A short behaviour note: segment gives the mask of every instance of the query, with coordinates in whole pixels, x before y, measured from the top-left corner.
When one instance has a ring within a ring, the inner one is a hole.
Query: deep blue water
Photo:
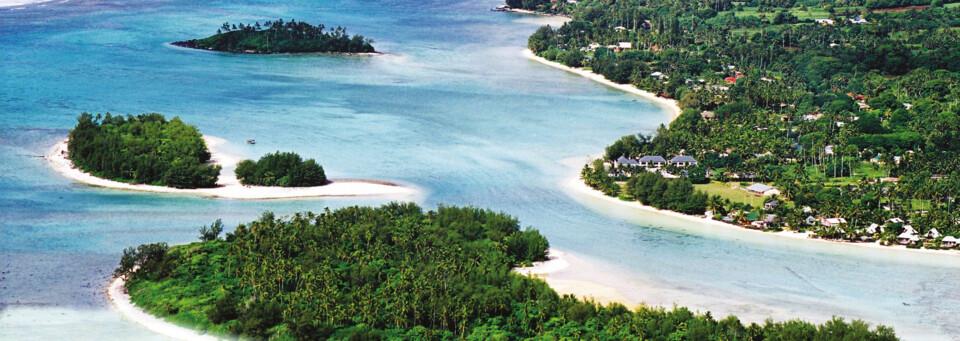
[[[504,211],[541,230],[554,246],[571,254],[573,267],[557,277],[605,282],[635,301],[670,305],[674,302],[723,315],[732,312],[749,319],[800,317],[821,321],[838,314],[893,325],[910,339],[955,339],[960,333],[954,319],[960,311],[958,257],[929,256],[796,241],[741,232],[705,228],[686,221],[617,208],[562,188],[578,164],[621,135],[650,130],[670,119],[666,111],[648,102],[522,58],[527,35],[549,19],[490,12],[497,0],[399,1],[340,0],[324,1],[72,1],[57,2],[0,11],[0,339],[164,339],[121,318],[110,309],[102,290],[124,247],[149,242],[185,243],[196,239],[198,227],[221,217],[228,225],[251,220],[267,209],[281,214],[351,205],[379,205],[391,199],[371,198],[247,201],[130,192],[89,187],[61,177],[40,157],[68,133],[80,111],[123,113],[160,112],[197,125],[204,134],[225,138],[229,152],[252,158],[276,150],[290,150],[321,161],[330,176],[396,180],[423,189],[417,200],[423,207],[470,204]],[[281,18],[343,26],[376,40],[376,47],[389,55],[373,57],[293,55],[260,56],[234,55],[170,47],[167,42],[208,35],[224,21],[262,21]],[[257,138],[255,147],[242,142],[247,138]]]

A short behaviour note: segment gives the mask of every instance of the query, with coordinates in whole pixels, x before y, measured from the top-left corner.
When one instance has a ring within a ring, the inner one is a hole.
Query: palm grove
[[[168,248],[165,243],[147,244],[125,250],[117,275],[130,275],[127,287],[135,304],[149,312],[215,335],[239,335],[246,339],[307,340],[327,339],[342,340],[546,340],[569,339],[617,340],[762,340],[784,338],[795,340],[897,340],[891,328],[880,326],[873,329],[859,320],[848,323],[837,317],[819,326],[797,320],[744,325],[733,315],[720,320],[682,308],[669,309],[642,307],[632,311],[619,304],[601,305],[567,296],[560,297],[542,281],[512,273],[511,268],[543,259],[549,242],[534,229],[520,229],[518,220],[505,214],[469,207],[441,207],[428,212],[413,204],[391,203],[378,208],[354,207],[299,214],[283,219],[266,212],[260,219],[238,227],[221,239],[223,224],[218,221],[200,229],[200,242]]]
[[[627,135],[606,149],[605,160],[646,155],[692,155],[701,161],[697,174],[709,173],[712,181],[755,181],[772,183],[783,192],[776,212],[784,224],[796,229],[812,229],[823,238],[894,241],[904,230],[903,224],[889,224],[879,231],[864,228],[870,224],[903,219],[920,233],[938,237],[927,241],[927,247],[939,247],[942,236],[960,236],[960,216],[953,199],[960,190],[960,73],[960,7],[936,2],[919,10],[871,11],[855,1],[843,3],[848,7],[811,1],[752,2],[704,1],[583,1],[577,3],[536,3],[535,10],[570,14],[573,20],[556,29],[545,25],[529,38],[528,47],[540,56],[572,66],[585,66],[611,80],[677,100],[684,112],[667,127],[662,126],[651,135]],[[614,196],[621,193],[615,181],[621,170],[586,170],[586,182]],[[748,211],[755,208],[713,195],[705,206],[715,212]],[[800,221],[813,213],[825,217],[845,217],[846,226],[807,226]],[[629,188],[622,196],[637,198]]]

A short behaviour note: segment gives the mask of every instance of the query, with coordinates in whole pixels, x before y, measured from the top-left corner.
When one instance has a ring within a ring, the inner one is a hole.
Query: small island
[[[215,187],[221,169],[219,165],[208,164],[211,155],[202,136],[195,126],[185,124],[177,116],[168,121],[162,114],[154,113],[127,116],[106,114],[94,116],[85,112],[79,116],[77,126],[70,131],[69,157],[77,168],[99,177],[121,182],[162,186],[185,189]]]
[[[186,124],[176,117],[168,121],[158,113],[121,116],[82,113],[68,138],[57,143],[46,157],[55,171],[70,179],[89,185],[117,189],[162,193],[194,194],[229,199],[271,199],[340,196],[376,196],[407,197],[417,194],[417,189],[384,181],[356,179],[329,179],[320,165],[313,160],[303,161],[296,153],[281,153],[269,154],[257,162],[250,160],[237,164],[243,158],[225,153],[221,148],[227,141],[214,137],[201,135],[196,127]],[[232,173],[220,174],[222,169],[235,167],[244,184]]]
[[[327,53],[350,54],[373,54],[377,53],[372,45],[373,40],[360,35],[348,35],[346,28],[338,27],[325,33],[325,27],[322,23],[315,26],[304,22],[298,22],[291,19],[288,23],[280,19],[272,22],[268,20],[262,24],[257,22],[251,25],[241,23],[237,24],[223,23],[215,35],[200,39],[172,42],[173,45],[190,48],[236,53],[263,54],[290,53]]]
[[[170,247],[165,243],[147,244],[125,250],[110,289],[112,301],[128,316],[141,311],[165,318],[170,330],[181,330],[169,323],[181,324],[212,336],[238,336],[245,340],[517,340],[522,339],[673,340],[724,340],[735,334],[741,339],[782,338],[800,335],[797,340],[825,340],[837,335],[863,340],[897,340],[892,328],[881,326],[872,329],[862,320],[847,322],[837,316],[820,326],[798,320],[745,325],[733,315],[716,321],[709,313],[695,313],[685,308],[639,307],[633,310],[618,303],[603,305],[569,295],[560,296],[541,279],[520,275],[511,269],[545,259],[549,243],[536,229],[521,229],[516,217],[479,208],[443,206],[426,212],[415,204],[394,202],[377,208],[349,207],[317,214],[308,212],[282,219],[265,212],[258,220],[239,226],[221,238],[224,228],[220,221],[200,229],[200,242]]]
[[[257,161],[249,160],[240,161],[237,166],[235,172],[237,178],[240,183],[246,185],[293,187],[303,187],[322,186],[328,182],[322,166],[313,159],[303,160],[298,154],[290,152],[266,154]]]

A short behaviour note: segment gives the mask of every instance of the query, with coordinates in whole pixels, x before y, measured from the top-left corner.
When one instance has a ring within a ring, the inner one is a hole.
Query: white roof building
[[[841,224],[845,224],[848,222],[843,218],[823,218],[822,220],[821,218],[821,223],[825,226],[830,227],[837,226]]]
[[[780,194],[780,191],[775,187],[760,183],[755,183],[745,188],[747,191],[756,195],[762,195],[766,196],[767,195]]]

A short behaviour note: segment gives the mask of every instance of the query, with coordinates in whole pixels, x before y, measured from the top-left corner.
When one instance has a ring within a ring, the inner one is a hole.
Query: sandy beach
[[[522,275],[535,277],[543,280],[560,295],[570,294],[585,300],[591,300],[605,305],[614,302],[622,304],[628,308],[632,308],[636,306],[637,302],[631,301],[616,289],[594,282],[581,280],[563,279],[552,277],[549,275],[558,273],[568,268],[569,264],[565,258],[565,254],[559,250],[553,249],[548,249],[548,261],[536,262],[531,267],[525,267],[515,268],[514,271]]]
[[[75,167],[68,157],[68,140],[65,139],[56,144],[46,158],[57,172],[71,179],[88,185],[108,188],[163,193],[190,194],[229,199],[273,199],[341,196],[387,196],[406,197],[416,194],[416,190],[386,182],[352,179],[330,179],[330,183],[324,186],[291,188],[285,187],[250,186],[240,184],[233,173],[222,172],[217,183],[219,187],[211,188],[185,189],[139,184],[124,183],[96,177]],[[224,168],[235,166],[242,158],[221,152],[217,147],[226,143],[224,139],[208,136],[203,136],[211,153],[211,162],[220,165]]]
[[[909,249],[902,245],[883,246],[876,242],[868,242],[858,243],[843,241],[814,238],[812,232],[783,231],[777,232],[765,232],[760,230],[750,229],[700,216],[695,216],[667,210],[663,210],[641,204],[635,201],[626,201],[607,196],[600,192],[589,187],[577,175],[566,180],[564,185],[577,193],[604,200],[610,204],[637,210],[641,210],[674,217],[692,222],[694,226],[706,228],[722,228],[749,234],[772,236],[789,239],[831,244],[840,247],[857,247],[891,251],[904,251],[953,257],[960,257],[960,251],[954,250]]]
[[[210,335],[204,335],[194,330],[178,326],[174,324],[144,312],[133,304],[126,290],[124,277],[117,277],[110,282],[107,288],[107,295],[113,307],[120,313],[122,317],[138,324],[156,333],[172,338],[180,340],[215,341],[219,339]]]
[[[45,3],[53,0],[0,0],[0,8],[22,6],[32,4]]]
[[[537,56],[529,49],[525,49],[522,55],[530,59],[549,66],[576,74],[602,84],[633,94],[649,100],[669,110],[674,118],[679,117],[681,110],[675,100],[659,97],[654,94],[637,88],[631,84],[621,84],[608,80],[603,76],[581,68],[574,68],[555,62],[550,61],[544,58]]]
[[[570,15],[557,14],[537,12],[535,11],[523,9],[509,8],[505,8],[499,11],[506,12],[524,14],[532,15],[547,16],[556,17],[560,17],[569,19],[572,18]]]

